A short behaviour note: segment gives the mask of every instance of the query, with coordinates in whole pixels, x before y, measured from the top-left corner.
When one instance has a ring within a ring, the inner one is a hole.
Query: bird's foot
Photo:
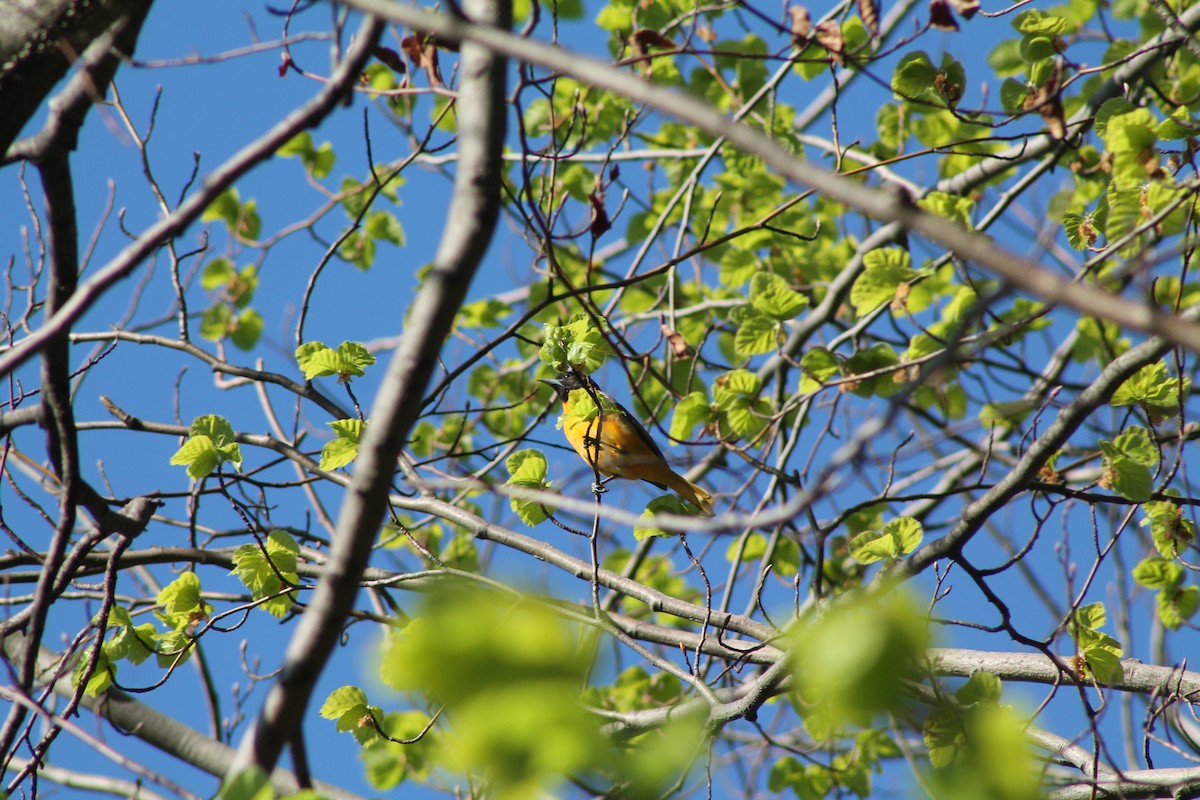
[[[608,491],[607,487],[603,481],[596,481],[592,483],[591,487],[593,494],[599,495],[607,492]]]

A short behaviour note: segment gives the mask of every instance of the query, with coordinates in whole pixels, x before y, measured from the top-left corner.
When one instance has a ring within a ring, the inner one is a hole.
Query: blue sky
[[[203,175],[318,90],[317,82],[294,74],[278,76],[279,50],[203,65],[165,65],[193,55],[209,56],[278,37],[282,20],[258,7],[166,2],[155,5],[142,36],[137,60],[148,66],[122,68],[116,85],[133,126],[144,134],[158,105],[148,149],[151,168],[165,195],[174,202],[190,179],[198,152]],[[382,245],[374,269],[365,273],[335,259],[323,275],[307,328],[308,339],[376,341],[397,335],[420,269],[430,261],[444,218],[450,180],[431,168],[407,171],[395,211],[408,235],[404,248]],[[109,419],[97,400],[102,393],[133,414],[170,423],[178,387],[180,420],[186,425],[197,414],[217,412],[227,416],[239,430],[264,431],[265,423],[251,388],[217,390],[207,368],[149,348],[123,344],[80,384],[76,411],[81,420]],[[91,270],[116,253],[128,240],[119,228],[137,233],[160,214],[143,176],[141,157],[115,108],[94,108],[74,161],[81,236],[90,237],[111,201],[113,209],[98,238]],[[230,359],[248,364],[261,357],[268,368],[299,377],[291,356],[298,299],[324,246],[301,233],[282,241],[262,261],[258,308],[267,321],[262,343],[251,355],[231,351]],[[99,460],[118,497],[156,490],[186,492],[190,483],[181,468],[165,466],[177,443],[172,439],[96,430],[82,436],[84,462],[93,477]],[[312,214],[320,199],[295,159],[275,159],[237,183],[242,199],[258,198],[265,232],[275,231]],[[326,186],[336,187],[341,175],[365,176],[368,163],[362,136],[366,104],[359,98],[312,133],[316,142],[334,141],[338,161]],[[368,794],[351,737],[331,735],[331,724],[311,713],[307,722],[318,776]],[[530,256],[511,233],[503,229],[470,293],[474,299],[500,294],[527,279]],[[944,47],[967,62],[969,76],[982,76],[986,43],[1011,34],[1007,21],[978,18],[958,34],[930,34],[923,45],[933,53]],[[351,629],[349,646],[339,651],[313,701],[314,713],[325,693],[341,684],[371,682],[371,633],[361,625]],[[23,272],[19,225],[30,225],[16,169],[10,167],[0,178],[0,219],[5,219],[4,250]],[[189,664],[165,688],[143,697],[203,729],[205,719]],[[262,657],[269,666],[286,641],[287,630],[262,613],[250,614],[242,631],[224,638],[248,640],[247,658]],[[514,581],[550,587],[573,599],[585,599],[587,586],[515,559],[498,561],[498,571]],[[863,107],[841,108],[842,141],[871,136],[875,109],[889,94],[876,88],[856,94]],[[140,292],[137,275],[121,284],[85,318],[78,330],[106,330]],[[245,691],[248,677],[224,643],[207,658],[228,717],[233,684]],[[404,136],[373,109],[366,113],[375,161],[386,163],[409,151]],[[172,299],[165,257],[158,257],[155,277],[140,296],[140,319],[153,319],[168,311]],[[292,54],[303,68],[326,75],[329,63],[329,42],[296,43]],[[1032,564],[1049,585],[1062,585],[1068,556],[1052,545]],[[61,740],[51,757],[102,772],[90,750]],[[0,496],[8,523],[38,529],[33,515],[3,487]],[[311,445],[327,434],[324,415],[312,407],[302,409],[303,426],[312,430]],[[979,601],[965,586],[952,596],[954,611],[968,617],[979,612]],[[569,45],[600,53],[603,43],[568,25],[563,34]],[[154,526],[145,537],[162,546],[186,542],[183,530]],[[622,486],[609,499],[635,507],[649,496],[641,487]],[[956,628],[954,644],[994,648],[989,635]],[[1031,597],[1020,611],[1034,625],[1053,626],[1050,616]],[[332,9],[324,5],[307,12],[298,28],[322,29]],[[207,254],[184,261],[185,272],[226,248],[222,233],[215,230]],[[35,459],[43,453],[39,431],[23,431],[17,441]],[[181,253],[204,245],[202,227],[196,225],[176,242]],[[318,228],[328,239],[346,223],[342,210],[335,208]],[[157,679],[155,668],[122,673],[121,682],[134,687]],[[206,571],[205,589],[236,592],[239,584]],[[179,780],[187,769],[149,753],[146,760]],[[205,517],[206,525],[238,527],[237,517],[218,510]],[[996,578],[999,589],[1023,593],[1022,578],[1014,574]],[[1041,700],[1041,688],[1009,689],[1029,707]],[[132,739],[106,736],[137,759],[146,751]],[[368,405],[375,386],[370,376],[354,386],[359,400]],[[1025,506],[1013,510],[1006,524],[1018,531],[1029,523]],[[280,524],[304,525],[302,514],[279,508]],[[75,630],[81,609],[63,610],[62,629]],[[553,458],[558,475],[579,474],[570,461]],[[848,432],[862,421],[847,411],[836,421]],[[966,103],[983,98],[979,81],[969,80]],[[282,393],[271,392],[286,420],[293,414]],[[329,380],[321,386],[344,405],[349,401]],[[584,543],[568,539],[559,545],[584,556]],[[895,430],[877,450],[884,452],[907,431]],[[554,441],[552,418],[535,436]],[[40,207],[36,177],[27,173],[35,207]],[[21,371],[28,384],[36,383],[36,364]],[[464,356],[467,346],[451,342],[451,358]],[[177,498],[167,510],[181,517],[184,501]],[[263,688],[258,686],[245,710],[252,713]],[[258,258],[254,252],[241,252],[239,267]],[[202,794],[213,785],[188,777]],[[175,330],[169,322],[154,331],[169,335]],[[565,536],[543,527],[534,535]],[[1070,538],[1087,548],[1087,533]],[[194,290],[189,297],[203,308],[202,295]],[[584,480],[568,484],[586,494]],[[928,180],[918,166],[910,177]],[[428,113],[428,97],[418,111]]]

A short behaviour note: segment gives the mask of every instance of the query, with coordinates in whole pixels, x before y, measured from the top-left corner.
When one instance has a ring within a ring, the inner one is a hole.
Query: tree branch
[[[387,505],[389,487],[402,446],[421,411],[422,398],[437,362],[437,356],[493,234],[501,197],[501,155],[505,133],[505,61],[486,49],[465,43],[460,53],[460,87],[455,109],[459,126],[460,161],[445,229],[434,263],[408,313],[406,331],[394,355],[373,407],[372,424],[367,427],[356,461],[353,482],[340,511],[327,570],[286,651],[280,677],[267,694],[261,714],[243,738],[231,774],[252,765],[270,769],[301,720],[316,680],[336,644],[343,622],[353,603]],[[468,0],[463,8],[472,18],[505,28],[511,23],[511,7],[506,0]]]

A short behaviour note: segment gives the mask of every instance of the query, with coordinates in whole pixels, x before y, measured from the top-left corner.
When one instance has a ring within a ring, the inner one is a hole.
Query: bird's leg
[[[591,488],[593,493],[599,495],[607,492],[608,490],[606,484],[613,479],[614,476],[610,476],[600,480],[593,481]]]

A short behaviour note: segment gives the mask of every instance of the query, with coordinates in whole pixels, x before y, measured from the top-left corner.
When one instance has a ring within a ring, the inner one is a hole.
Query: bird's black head
[[[540,381],[549,385],[554,389],[559,399],[565,402],[573,390],[584,388],[589,385],[595,385],[590,379],[573,371],[562,373],[558,379],[540,379]]]

